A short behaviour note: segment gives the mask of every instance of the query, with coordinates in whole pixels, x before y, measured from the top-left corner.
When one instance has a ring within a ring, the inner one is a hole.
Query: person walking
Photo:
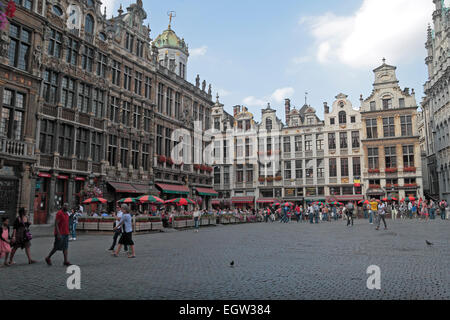
[[[323,210],[322,208],[323,217],[323,221],[329,221],[328,217],[328,213],[329,211],[328,207],[324,205]]]
[[[116,220],[115,218],[113,229],[114,232],[112,245],[111,246],[108,250],[109,251],[114,251],[116,246],[117,240],[119,237],[123,232],[123,228],[116,228],[118,225],[123,215],[123,213],[119,206],[118,208],[117,206],[117,213],[115,216]],[[128,245],[124,245],[124,251],[127,252],[128,250]]]
[[[82,216],[81,212],[79,210],[73,209],[69,217],[70,234],[69,241],[76,241],[76,230],[78,223],[78,218]]]
[[[378,207],[378,223],[376,229],[376,230],[380,230],[379,229],[381,222],[382,221],[383,221],[385,228],[385,230],[387,230],[387,226],[385,218],[386,214],[386,205],[383,201]]]
[[[199,231],[199,220],[201,215],[201,211],[200,211],[198,206],[195,206],[194,212],[193,214],[194,220],[194,224],[195,232],[198,233]]]
[[[441,220],[445,220],[446,218],[446,212],[447,204],[445,200],[442,200],[439,205],[440,209]]]
[[[319,206],[316,202],[313,206],[314,212],[314,219],[316,224],[320,223],[319,222],[320,207]]]
[[[369,204],[363,204],[363,211],[364,219],[368,219],[369,215]]]
[[[58,211],[56,215],[55,222],[54,235],[55,239],[53,248],[45,259],[46,263],[50,266],[52,265],[51,258],[57,251],[63,251],[64,260],[63,265],[66,266],[70,266],[71,264],[68,260],[69,233],[69,218],[68,205],[69,204],[65,203],[62,209]]]
[[[301,210],[299,205],[298,204],[295,208],[295,214],[297,219],[297,223],[301,222]]]
[[[130,246],[131,250],[131,255],[128,255],[128,258],[136,258],[135,253],[135,247],[132,238],[133,229],[132,228],[132,218],[129,212],[129,208],[127,204],[123,204],[121,208],[123,213],[121,219],[115,229],[116,230],[123,227],[123,231],[121,235],[117,249],[113,254],[114,257],[118,257],[123,244],[124,247],[125,245]]]
[[[13,225],[13,232],[11,240],[12,249],[11,252],[9,264],[14,265],[15,264],[13,260],[16,252],[19,248],[23,250],[24,248],[28,259],[28,263],[33,264],[37,262],[31,258],[31,253],[30,249],[31,245],[31,233],[29,232],[29,228],[31,224],[28,219],[25,208],[19,208],[19,215],[16,219]]]
[[[354,209],[354,205],[350,200],[347,204],[346,208],[347,220],[347,226],[351,225],[350,224],[350,222],[352,227],[354,224],[353,217]]]
[[[338,219],[338,217],[337,208],[334,204],[332,208],[332,213],[334,221],[337,221]]]
[[[370,224],[373,224],[374,219],[376,216],[378,212],[378,203],[373,197],[370,203],[369,221]]]
[[[308,207],[307,212],[310,222],[310,224],[314,224],[314,210],[311,204],[309,204]]]
[[[392,215],[391,213],[392,217],[392,220],[396,220],[397,218],[397,213],[398,213],[397,209],[397,205],[394,203],[392,203],[391,205],[391,209]]]
[[[431,199],[430,199],[428,207],[429,209],[429,215],[431,220],[434,220],[435,218],[436,207],[435,202]]]
[[[9,266],[10,264],[8,261],[9,254],[11,253],[10,239],[9,230],[9,218],[7,217],[3,217],[2,219],[2,223],[0,237],[0,258],[1,258],[5,257],[4,262],[4,266]]]

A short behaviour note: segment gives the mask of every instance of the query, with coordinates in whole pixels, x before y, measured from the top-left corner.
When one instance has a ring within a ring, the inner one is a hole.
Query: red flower
[[[158,156],[158,161],[159,163],[163,163],[166,162],[166,157],[162,155]]]

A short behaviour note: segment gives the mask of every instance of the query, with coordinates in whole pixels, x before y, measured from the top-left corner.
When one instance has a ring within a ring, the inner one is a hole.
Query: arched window
[[[339,124],[346,124],[347,122],[346,113],[345,111],[341,111],[338,116],[339,118]]]
[[[267,120],[266,118],[266,130],[272,130],[272,121],[269,117]]]
[[[63,14],[63,10],[58,6],[54,5],[53,8],[53,13],[54,13],[58,16],[62,16]]]
[[[94,32],[94,19],[89,13],[86,17],[85,22],[85,32],[91,34],[95,33]]]

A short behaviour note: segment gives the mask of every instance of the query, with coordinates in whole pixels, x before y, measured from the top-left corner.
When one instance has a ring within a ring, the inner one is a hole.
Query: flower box
[[[264,177],[259,177],[258,180],[260,182],[264,182],[266,178]]]
[[[407,167],[402,170],[405,172],[414,172],[414,173],[416,172],[416,168],[414,167]]]
[[[418,186],[417,183],[412,183],[414,184],[404,184],[404,187],[417,187]]]
[[[200,221],[200,225],[203,226],[209,225],[209,218],[201,218]]]
[[[194,169],[195,170],[199,170],[200,169],[200,165],[199,164],[195,164],[193,165]]]
[[[271,182],[275,179],[272,177],[267,177],[267,181],[270,182]]]
[[[230,222],[230,218],[225,216],[221,216],[223,217],[220,217],[220,223],[223,224],[229,224]]]
[[[195,222],[192,218],[192,220],[186,220],[186,227],[193,227],[195,226]]]
[[[388,173],[395,173],[399,170],[396,168],[386,168],[385,172]]]
[[[165,156],[161,155],[159,155],[158,158],[158,163],[162,164],[166,162],[166,160],[167,160]]]
[[[380,189],[381,186],[377,184],[370,184],[369,187],[371,189]]]
[[[173,228],[177,229],[178,228],[183,228],[187,227],[187,220],[175,220],[173,223]]]
[[[275,181],[281,181],[282,179],[282,177],[281,176],[277,176],[276,178],[275,176]]]
[[[368,173],[380,173],[380,170],[378,169],[370,169],[369,168]]]
[[[172,158],[169,157],[166,159],[166,163],[171,166],[175,163],[174,162]]]

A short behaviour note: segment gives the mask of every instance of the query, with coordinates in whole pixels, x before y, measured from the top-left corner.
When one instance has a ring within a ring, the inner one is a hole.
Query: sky
[[[233,105],[245,105],[258,121],[261,117],[261,110],[269,103],[277,112],[278,117],[285,121],[284,99],[289,98],[293,107],[300,108],[306,102],[317,110],[318,116],[323,119],[323,103],[332,104],[339,93],[347,94],[355,109],[360,107],[360,94],[365,98],[371,95],[374,79],[373,70],[382,64],[383,57],[387,64],[397,66],[397,75],[401,88],[415,88],[418,106],[422,100],[424,83],[428,80],[425,58],[427,53],[425,47],[428,23],[432,23],[432,14],[435,8],[432,0],[242,0],[173,0],[155,1],[143,0],[152,32],[150,37],[154,39],[168,27],[168,11],[176,11],[176,16],[172,23],[172,29],[189,44],[188,81],[194,84],[196,75],[212,85],[214,100],[217,92],[227,112],[232,113]],[[108,16],[116,15],[121,2],[124,9],[136,0],[103,0]],[[444,0],[449,6],[450,0]]]

